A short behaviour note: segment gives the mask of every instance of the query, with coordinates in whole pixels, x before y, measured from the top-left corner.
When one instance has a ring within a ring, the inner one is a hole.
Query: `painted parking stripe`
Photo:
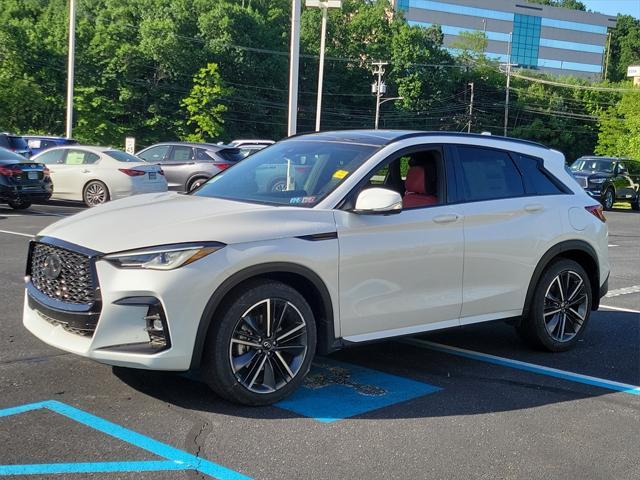
[[[401,342],[418,347],[450,354],[466,358],[524,371],[553,377],[574,382],[598,387],[614,391],[635,395],[640,395],[640,387],[632,385],[599,378],[566,371],[497,356],[442,344],[425,340],[410,338],[401,340]]]
[[[640,293],[640,285],[635,285],[633,286],[620,288],[612,290],[609,291],[606,295],[607,298],[615,297],[617,296],[638,293]]]
[[[118,463],[124,468],[129,468],[133,463],[150,469],[153,465],[161,470],[194,470],[221,480],[250,480],[249,477],[215,463],[178,449],[79,409],[55,400],[49,400],[0,410],[0,418],[40,409],[47,409],[71,419],[88,427],[106,434],[139,448],[150,452],[157,456],[163,457],[166,461],[139,462],[95,462],[83,464],[85,468],[98,468],[115,468]],[[40,464],[43,473],[73,473],[72,469],[61,472],[61,465],[67,465],[72,468],[79,464],[53,464]],[[0,465],[0,476],[9,475],[16,475],[15,471],[16,465]],[[37,468],[30,464],[22,467]]]
[[[6,230],[0,230],[0,233],[10,234],[20,236],[31,238],[35,237],[34,236],[34,235],[27,234],[19,232],[10,231]]]
[[[161,471],[182,470],[195,467],[188,467],[181,463],[167,460],[168,461],[141,461],[119,462],[105,462],[71,463],[38,464],[16,465],[10,465],[0,466],[0,476],[13,475],[44,475],[68,473],[102,473],[125,472],[138,472]]]
[[[604,305],[600,305],[599,308],[603,308],[618,311],[632,313],[636,313],[640,314],[640,311],[638,310],[624,308],[611,306]]]

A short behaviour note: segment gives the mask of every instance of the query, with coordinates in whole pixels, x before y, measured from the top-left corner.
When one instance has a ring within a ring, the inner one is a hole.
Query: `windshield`
[[[594,159],[578,159],[570,167],[573,172],[579,171],[590,172],[612,173],[614,165],[612,161],[608,160]]]
[[[199,196],[216,197],[234,200],[293,206],[313,207],[362,165],[378,147],[354,144],[303,140],[289,140],[274,145],[255,153],[214,177],[192,194]]]
[[[133,162],[140,163],[146,161],[141,158],[122,151],[116,150],[109,150],[104,152],[106,154],[112,158],[118,161],[123,162]]]

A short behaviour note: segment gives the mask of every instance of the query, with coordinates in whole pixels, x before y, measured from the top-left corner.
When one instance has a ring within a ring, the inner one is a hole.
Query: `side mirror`
[[[628,173],[624,165],[618,164],[616,166],[615,173],[621,175]]]
[[[379,214],[400,213],[402,210],[402,198],[398,192],[388,189],[375,187],[366,189],[360,192],[356,200],[354,212],[361,214]]]

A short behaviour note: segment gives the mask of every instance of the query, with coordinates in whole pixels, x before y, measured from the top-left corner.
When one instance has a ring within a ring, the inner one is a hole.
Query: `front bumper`
[[[202,286],[201,276],[190,271],[190,265],[171,271],[129,270],[118,269],[105,260],[97,260],[95,264],[100,286],[100,304],[84,311],[70,311],[69,305],[58,308],[52,307],[50,299],[42,294],[28,282],[26,288],[23,315],[24,326],[34,335],[51,346],[110,365],[146,369],[183,371],[189,369],[198,325],[211,291]],[[169,344],[165,349],[159,350],[153,347],[148,329],[149,302],[145,303],[141,300],[129,301],[133,299],[154,299],[162,308]],[[83,328],[91,331],[82,333]]]

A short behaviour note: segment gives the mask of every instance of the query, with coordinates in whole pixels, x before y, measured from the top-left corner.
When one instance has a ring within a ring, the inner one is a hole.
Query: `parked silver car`
[[[136,155],[148,162],[160,164],[165,174],[169,190],[182,191],[191,191],[197,188],[209,179],[244,158],[250,153],[232,146],[203,143],[177,142],[167,142],[156,144],[139,151]]]

